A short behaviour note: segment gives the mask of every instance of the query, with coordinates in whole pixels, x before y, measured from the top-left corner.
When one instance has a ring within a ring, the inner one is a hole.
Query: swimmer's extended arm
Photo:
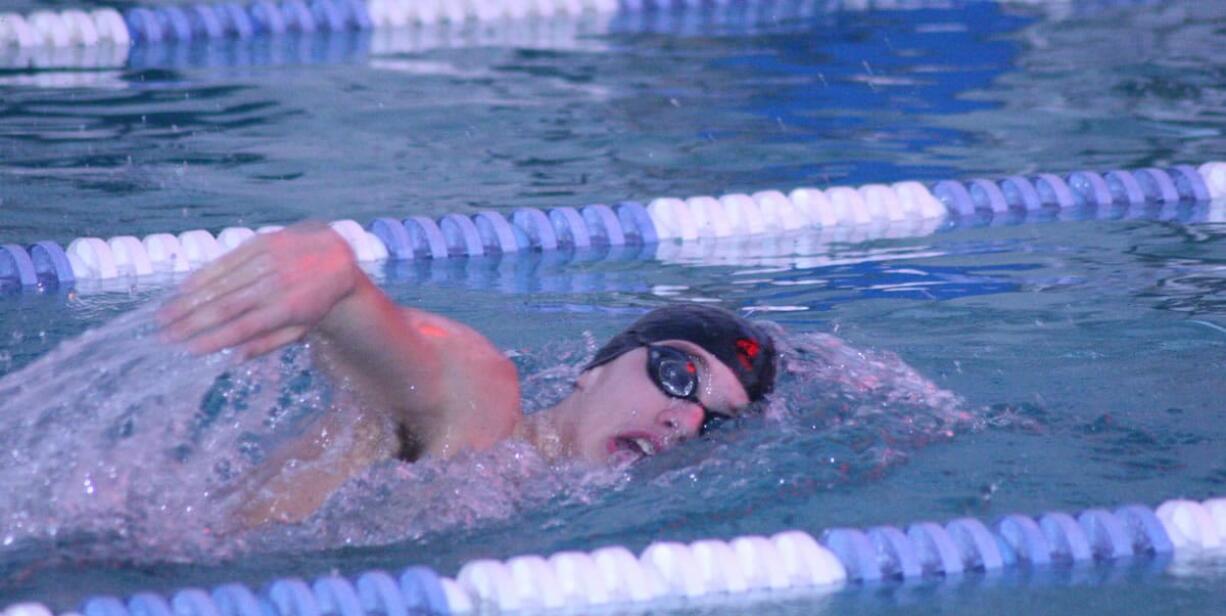
[[[466,447],[483,448],[508,436],[519,418],[518,379],[513,365],[489,341],[474,330],[438,315],[400,307],[389,299],[358,269],[349,246],[333,230],[318,224],[298,226],[254,238],[186,280],[179,293],[157,315],[169,340],[183,342],[194,352],[202,354],[233,347],[245,358],[261,355],[314,333],[316,357],[333,376],[348,382],[364,404],[385,413],[417,439],[424,453],[447,455]]]
[[[352,390],[369,405],[387,410],[418,439],[425,453],[447,456],[463,448],[485,448],[509,436],[520,416],[518,378],[514,365],[481,334],[466,326],[433,313],[397,306],[364,275],[358,276],[353,293],[337,305],[319,325],[318,358],[327,370],[353,384]]]

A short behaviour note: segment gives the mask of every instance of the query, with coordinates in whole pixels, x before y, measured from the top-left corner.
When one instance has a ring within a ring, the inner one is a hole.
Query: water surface
[[[493,474],[422,467],[405,478],[393,467],[372,471],[373,490],[353,489],[306,532],[289,528],[237,544],[190,536],[170,542],[172,526],[110,517],[87,542],[70,533],[10,548],[3,558],[0,603],[35,597],[65,609],[85,595],[210,584],[424,563],[451,574],[464,560],[622,543],[635,550],[660,537],[678,539],[980,516],[1221,495],[1226,477],[1222,443],[1225,228],[1218,208],[1095,212],[1079,222],[949,227],[924,238],[809,237],[726,246],[402,265],[377,272],[384,288],[400,303],[447,313],[486,332],[531,374],[559,364],[572,370],[586,351],[651,306],[688,299],[716,300],[781,324],[790,342],[864,351],[810,366],[785,384],[775,413],[621,473],[601,475],[531,463]],[[1031,7],[981,2],[918,10],[847,11],[714,23],[659,19],[595,24],[566,36],[386,54],[372,41],[276,65],[157,61],[98,72],[106,87],[44,88],[3,80],[0,95],[0,241],[26,241],[326,219],[550,206],[791,187],[1202,162],[1221,152],[1223,9],[1211,3]],[[163,285],[129,284],[105,293],[55,291],[0,298],[0,368],[6,387],[36,375],[41,383],[113,385],[114,390],[73,398],[51,388],[23,411],[55,409],[123,413],[122,401],[142,400],[142,417],[190,428],[192,403],[165,417],[149,412],[160,387],[183,384],[201,401],[225,366],[185,359],[140,337],[140,310],[165,292]],[[1114,614],[1176,604],[1185,612],[1211,612],[1223,603],[1221,563],[1153,569],[1147,563],[844,591],[820,605],[864,612],[1013,610],[1080,614],[1089,603]],[[414,500],[422,477],[458,482],[478,476],[495,507],[475,514],[465,498]],[[839,374],[901,375],[949,394],[915,401],[855,387]],[[272,407],[288,363],[222,385],[230,394],[259,381]],[[77,441],[101,447],[103,436],[34,430],[36,449]],[[779,613],[813,613],[809,598],[770,607]],[[44,476],[26,466],[22,479],[72,474],[65,464]],[[539,401],[556,394],[556,383],[539,381]],[[192,440],[186,431],[163,443],[168,448]],[[47,72],[7,70],[0,77],[27,77]],[[280,550],[308,534],[317,542]],[[499,463],[524,457],[508,449]]]

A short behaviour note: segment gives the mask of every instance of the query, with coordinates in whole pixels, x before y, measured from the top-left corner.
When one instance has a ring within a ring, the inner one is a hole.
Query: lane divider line
[[[227,583],[210,590],[187,588],[166,597],[143,591],[125,600],[110,596],[90,596],[79,607],[80,616],[297,616],[315,614],[407,616],[414,613],[467,614],[566,612],[598,607],[629,608],[711,606],[743,594],[762,600],[780,592],[830,593],[852,585],[869,586],[913,580],[980,575],[1007,569],[1067,567],[1092,560],[1107,565],[1136,558],[1192,557],[1188,562],[1203,562],[1205,556],[1226,556],[1221,530],[1226,528],[1226,497],[1204,500],[1170,500],[1153,509],[1132,503],[1113,510],[1089,509],[1075,515],[1051,511],[1036,518],[1023,514],[1008,514],[989,526],[974,517],[957,518],[944,524],[925,520],[906,527],[835,528],[819,533],[820,540],[802,530],[789,530],[771,536],[749,535],[728,540],[704,539],[688,543],[664,540],[651,543],[637,557],[623,546],[602,547],[589,552],[571,550],[550,555],[526,554],[503,560],[484,558],[463,564],[454,578],[441,576],[428,567],[412,566],[395,575],[379,570],[364,572],[352,579],[332,573],[308,582],[298,578],[281,578],[256,591],[241,583]],[[40,603],[19,603],[5,608],[0,616],[52,616],[52,612]]]
[[[350,218],[331,222],[331,226],[349,243],[358,262],[373,264],[389,261],[477,257],[539,251],[569,251],[660,243],[662,256],[677,252],[668,246],[715,238],[788,236],[809,229],[847,229],[849,241],[865,229],[870,237],[907,237],[931,234],[949,220],[1044,219],[1080,208],[1154,208],[1162,218],[1164,209],[1226,198],[1226,163],[1211,162],[1195,167],[1183,164],[1169,169],[1111,170],[1104,174],[1084,170],[1065,175],[1010,176],[1002,179],[943,180],[928,185],[915,181],[826,188],[802,187],[786,192],[771,189],[754,193],[653,199],[646,206],[634,201],[548,209],[521,207],[507,215],[493,209],[470,214],[451,213],[438,217],[376,218],[365,226]],[[277,225],[254,230],[234,225],[214,235],[201,228],[177,234],[154,233],[140,239],[128,234],[106,239],[94,237],[75,238],[64,249],[51,240],[7,244],[0,248],[0,288],[11,290],[62,288],[94,280],[138,279],[193,271],[260,234],[280,229]]]

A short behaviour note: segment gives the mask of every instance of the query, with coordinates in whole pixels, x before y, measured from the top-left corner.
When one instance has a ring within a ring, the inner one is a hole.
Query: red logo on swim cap
[[[758,342],[752,339],[744,338],[736,340],[735,344],[737,349],[738,358],[746,370],[753,371],[753,360],[757,357],[760,352],[760,346]]]

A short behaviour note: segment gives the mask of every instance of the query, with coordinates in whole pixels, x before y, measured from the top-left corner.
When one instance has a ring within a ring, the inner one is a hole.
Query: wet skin
[[[647,374],[647,348],[637,348],[579,375],[572,393],[550,409],[525,417],[520,406],[518,375],[513,364],[491,342],[475,330],[440,315],[395,305],[358,267],[348,244],[328,226],[304,223],[273,234],[257,236],[190,277],[156,315],[164,338],[201,355],[232,348],[240,359],[251,359],[304,339],[310,341],[314,362],[352,398],[343,406],[321,418],[314,428],[273,456],[241,484],[250,497],[238,516],[243,527],[270,521],[297,521],[312,513],[341,483],[375,461],[404,454],[448,457],[467,449],[481,450],[510,437],[525,438],[549,458],[576,457],[599,463],[625,463],[672,447],[698,435],[706,409],[711,413],[734,415],[748,404],[747,394],[730,369],[702,348],[681,339],[656,343],[684,350],[693,357],[698,379],[697,402],[666,395]],[[339,442],[337,433],[349,429],[348,451],[328,455],[329,464],[313,464]]]

